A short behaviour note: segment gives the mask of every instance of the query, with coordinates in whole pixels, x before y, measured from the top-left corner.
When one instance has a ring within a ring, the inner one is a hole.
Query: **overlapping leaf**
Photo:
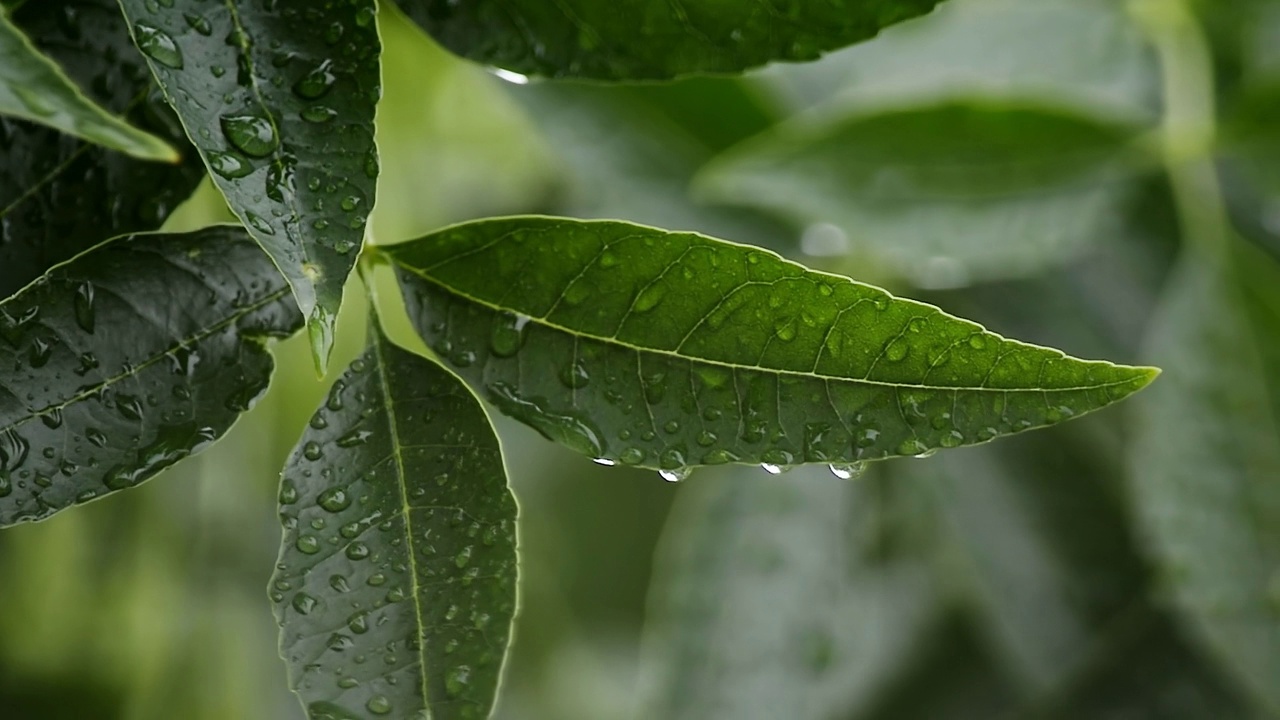
[[[134,127],[95,104],[81,93],[75,85],[52,60],[41,54],[0,7],[0,114],[15,116],[46,125],[95,143],[147,160],[175,161],[179,159],[177,152],[161,139]]]
[[[399,5],[445,47],[475,61],[526,74],[618,80],[635,79],[665,79],[690,73],[737,72],[775,61],[813,60],[828,51],[870,38],[886,26],[929,12],[940,0],[861,0],[855,3],[814,3],[803,0],[724,2],[709,0],[554,0],[479,0],[462,4],[447,0],[399,0]]]
[[[239,229],[217,227],[186,235],[144,235],[121,237],[54,269],[0,306],[0,526],[37,520],[76,504],[136,485],[218,439],[267,387],[274,364],[262,341],[294,332],[302,324],[285,284],[261,250]]]
[[[76,139],[36,123],[0,117],[0,152],[6,160],[0,166],[0,298],[9,296],[53,266],[115,235],[158,229],[175,207],[190,194],[203,174],[203,166],[161,98],[150,96],[151,79],[142,59],[133,46],[115,0],[69,0],[65,2],[27,2],[12,13],[11,18],[44,51],[50,54],[89,96],[112,111],[122,113],[133,124],[153,132],[184,152],[179,165],[143,162]]]
[[[292,685],[314,720],[390,717],[486,718],[494,702],[516,606],[516,505],[507,485],[499,443],[480,403],[458,379],[439,366],[398,348],[380,334],[335,384],[325,405],[317,411],[285,468],[279,500],[285,535],[271,590]]]
[[[331,348],[333,323],[373,205],[378,168],[373,129],[374,110],[380,95],[379,48],[374,0],[322,3],[294,0],[267,3],[245,0],[213,4],[188,0],[160,3],[147,0],[120,0],[134,38],[234,212],[267,251],[288,280],[307,320],[317,363],[323,365]]]
[[[1141,421],[1131,457],[1134,494],[1144,532],[1172,598],[1227,667],[1249,686],[1270,712],[1280,710],[1280,494],[1280,392],[1276,385],[1280,364],[1280,268],[1255,251],[1241,258],[1236,273],[1194,255],[1187,259],[1173,278],[1149,340],[1148,353],[1168,364],[1168,381],[1137,406]]]
[[[1154,370],[1072,359],[1057,351],[1011,341],[929,306],[836,276],[813,272],[768,252],[704,237],[609,221],[586,222],[552,218],[508,218],[458,225],[418,241],[384,249],[397,266],[410,316],[428,344],[503,411],[556,440],[601,460],[673,471],[696,465],[736,462],[782,466],[805,462],[852,463],[989,441],[998,436],[1058,422],[1113,403],[1151,382]]]

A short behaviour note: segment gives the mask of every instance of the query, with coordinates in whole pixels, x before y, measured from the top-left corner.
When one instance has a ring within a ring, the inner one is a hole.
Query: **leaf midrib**
[[[946,392],[999,393],[1057,393],[1101,390],[1131,384],[1142,379],[1140,374],[1120,380],[1089,385],[1049,388],[1039,387],[999,388],[980,386],[952,386],[909,383],[897,383],[866,378],[855,378],[729,362],[684,354],[675,351],[643,347],[620,340],[578,331],[550,321],[545,317],[526,316],[530,322],[573,336],[588,339],[641,353],[667,356],[733,370],[760,371],[788,376],[897,389]],[[517,312],[511,309],[461,291],[417,269],[397,262],[398,266],[420,278],[457,296],[497,312]],[[1007,339],[984,329],[998,341],[1011,343],[1023,349],[1047,349]],[[1098,363],[1107,368],[1120,369],[1127,367],[1101,361],[1076,361]],[[1059,352],[1059,359],[1071,359],[1066,355]],[[1147,368],[1133,368],[1138,371]]]

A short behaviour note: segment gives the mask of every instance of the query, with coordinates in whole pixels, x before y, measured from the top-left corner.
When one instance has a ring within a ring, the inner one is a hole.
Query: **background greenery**
[[[768,246],[796,259],[928,301],[1001,332],[1084,356],[1171,367],[1147,397],[1059,428],[927,459],[886,464],[851,482],[811,468],[774,478],[754,468],[704,469],[678,487],[647,473],[598,466],[498,417],[521,514],[522,610],[497,716],[510,719],[709,718],[1260,718],[1280,716],[1280,502],[1279,369],[1280,307],[1280,116],[1280,11],[1264,0],[1199,5],[1218,94],[1206,97],[1186,34],[1158,8],[1176,3],[1097,0],[951,0],[932,14],[809,65],[776,65],[742,78],[702,78],[661,85],[509,84],[442,51],[388,5],[381,9],[386,97],[378,109],[378,141],[384,152],[372,236],[382,242],[410,238],[462,219],[520,211],[620,218]],[[281,368],[268,396],[212,450],[136,490],[0,536],[0,718],[301,718],[286,684],[265,589],[280,539],[275,504],[279,468],[331,380],[315,381],[302,337],[276,347]],[[364,343],[362,293],[351,292],[340,323],[336,374]],[[166,227],[185,229],[228,217],[206,183]],[[1238,258],[1226,292],[1200,274],[1224,248]]]

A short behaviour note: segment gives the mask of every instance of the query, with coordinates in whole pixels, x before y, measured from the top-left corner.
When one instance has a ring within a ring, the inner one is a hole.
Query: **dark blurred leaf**
[[[1148,162],[1129,148],[1140,128],[1134,125],[1112,124],[1050,108],[968,102],[851,113],[838,109],[802,117],[749,141],[719,157],[700,174],[696,189],[705,198],[766,209],[808,227],[801,248],[811,255],[862,255],[885,263],[899,275],[926,289],[965,285],[971,280],[1032,273],[1075,254],[1085,245],[1119,235],[1118,213],[1131,189],[1127,181]]]
[[[7,297],[54,265],[114,235],[157,229],[203,176],[203,167],[161,98],[148,96],[151,81],[142,59],[133,46],[115,0],[67,0],[63,2],[28,2],[12,13],[12,20],[33,38],[36,44],[58,61],[84,91],[113,112],[123,113],[130,122],[154,133],[183,150],[183,161],[177,165],[146,163],[86,143],[45,127],[28,122],[0,118],[0,147],[5,159],[0,168],[0,298]]]
[[[929,12],[941,0],[861,0],[857,3],[763,2],[724,3],[707,0],[686,0],[676,3],[659,0],[483,0],[460,4],[450,0],[398,0],[399,5],[446,48],[475,61],[525,74],[612,80],[665,79],[692,73],[737,72],[773,61],[813,60],[825,52],[872,37],[884,27]]]
[[[681,490],[659,552],[656,581],[651,592],[642,675],[650,684],[642,690],[642,718],[826,718],[867,704],[867,698],[907,666],[926,641],[942,610],[937,574],[931,571],[939,517],[920,484],[878,472],[856,482],[841,481],[818,469],[801,469],[784,481],[744,467],[729,474],[697,479]]]
[[[286,466],[279,496],[285,535],[271,590],[292,685],[314,720],[341,720],[382,717],[488,718],[497,691],[516,604],[516,504],[509,490],[498,440],[479,402],[459,380],[438,365],[400,349],[380,334],[334,385],[326,404],[316,412]]]
[[[15,27],[4,11],[0,8],[0,114],[14,116],[46,125],[97,144],[147,160],[177,161],[179,157],[176,151],[161,139],[131,126],[86,98],[53,61],[38,50],[19,28]]]
[[[531,217],[490,220],[454,226],[420,240],[383,250],[397,265],[409,313],[420,335],[506,414],[593,458],[678,473],[691,466],[735,462],[781,466],[810,462],[846,464],[973,444],[1081,415],[1119,400],[1149,383],[1156,371],[1073,359],[1057,351],[1013,342],[929,306],[836,276],[816,273],[764,251],[708,238],[616,222]],[[527,373],[529,362],[550,372]]]
[[[367,217],[373,206],[378,167],[373,128],[374,109],[380,96],[379,51],[374,0],[316,4],[307,0],[282,0],[265,4],[236,0],[212,5],[194,0],[177,0],[160,5],[151,0],[120,0],[134,38],[234,212],[284,273],[307,320],[317,367],[326,364],[343,287],[362,244]]]
[[[1274,712],[1280,711],[1280,481],[1280,388],[1280,268],[1255,250],[1238,257],[1234,271],[1197,256],[1188,257],[1171,280],[1149,340],[1148,357],[1159,358],[1168,375],[1145,401],[1135,406],[1141,420],[1131,458],[1135,502],[1151,552],[1157,560],[1172,598],[1219,659]]]
[[[220,227],[184,235],[142,235],[119,238],[54,269],[0,306],[0,526],[41,519],[67,507],[134,486],[215,441],[265,392],[274,365],[263,341],[292,334],[301,324],[285,284],[268,259],[240,229]]]

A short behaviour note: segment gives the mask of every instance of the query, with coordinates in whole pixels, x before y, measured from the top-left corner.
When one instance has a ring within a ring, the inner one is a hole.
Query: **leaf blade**
[[[41,53],[11,20],[7,12],[0,10],[0,113],[44,124],[80,138],[125,153],[142,160],[176,162],[180,159],[178,152],[164,140],[131,125],[108,112],[85,96],[51,59]]]
[[[576,0],[498,2],[491,0],[458,5],[437,0],[399,0],[400,7],[443,45],[463,57],[526,74],[615,80],[634,79],[667,79],[684,74],[737,72],[775,61],[813,60],[825,52],[874,36],[884,27],[931,11],[940,0],[876,0],[849,6],[790,2],[784,11],[765,3],[722,4],[696,0],[676,4],[653,0],[627,0],[620,2]]]
[[[0,390],[0,526],[39,520],[69,506],[132,487],[218,439],[266,389],[274,363],[261,340],[288,335],[301,325],[285,286],[256,245],[237,229],[217,227],[184,235],[143,235],[120,237],[54,269],[0,306]]]
[[[374,109],[380,93],[379,44],[374,0],[319,5],[301,0],[287,0],[267,6],[238,0],[213,6],[188,0],[159,9],[145,0],[119,0],[136,42],[232,209],[285,275],[306,318],[318,369],[326,364],[344,284],[353,267],[376,192],[377,161],[373,127]]]
[[[416,717],[427,712],[438,718],[487,717],[493,705],[515,609],[516,576],[515,501],[508,488],[497,438],[476,398],[444,368],[396,347],[380,334],[334,387],[327,404],[318,411],[287,464],[281,490],[281,516],[286,529],[272,590],[292,685],[313,717]],[[370,662],[351,662],[355,654],[367,656]],[[333,670],[345,669],[334,685]],[[327,530],[316,532],[317,519]]]
[[[983,442],[999,435],[1048,424],[1107,405],[1145,386],[1158,371],[1076,360],[1056,351],[1011,341],[925,305],[840,277],[811,271],[768,252],[687,233],[674,233],[619,222],[520,217],[468,223],[443,230],[422,240],[381,249],[396,264],[410,316],[427,343],[502,410],[549,436],[593,457],[666,470],[726,462],[790,465],[797,462],[851,463]],[[536,376],[522,370],[531,359],[553,370]],[[1010,405],[1009,397],[1036,398]]]

